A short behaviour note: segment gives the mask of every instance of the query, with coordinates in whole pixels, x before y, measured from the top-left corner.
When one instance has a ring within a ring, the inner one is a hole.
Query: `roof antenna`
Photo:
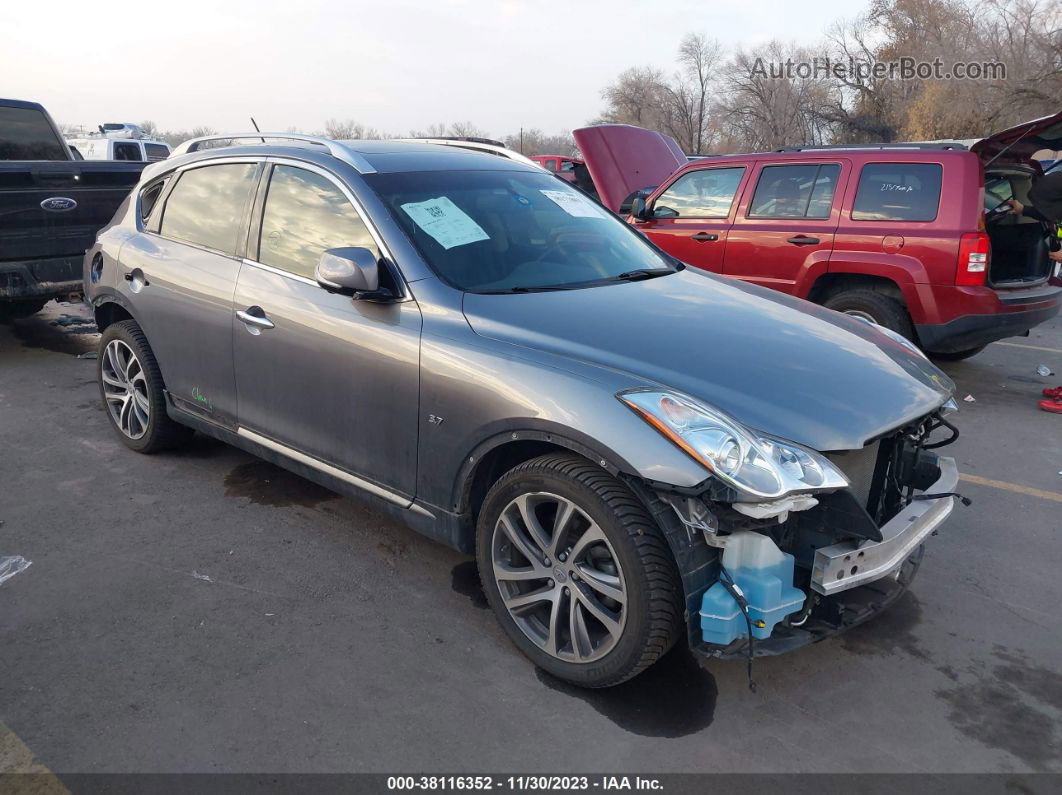
[[[257,124],[254,118],[250,117],[253,126],[256,131],[256,132],[260,132],[260,129]],[[261,140],[263,144],[265,144],[265,140],[262,136]]]

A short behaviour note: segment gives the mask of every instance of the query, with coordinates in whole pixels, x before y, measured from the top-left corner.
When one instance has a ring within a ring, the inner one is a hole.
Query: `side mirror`
[[[633,217],[639,220],[648,220],[651,216],[651,212],[647,207],[644,197],[638,196],[632,200],[630,212]]]
[[[390,291],[379,287],[379,265],[376,255],[367,248],[359,247],[331,248],[323,252],[315,270],[315,278],[319,285],[327,290],[354,296],[360,299],[387,299],[393,297]]]

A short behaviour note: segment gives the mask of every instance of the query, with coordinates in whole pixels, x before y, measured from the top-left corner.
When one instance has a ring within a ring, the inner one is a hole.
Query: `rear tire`
[[[900,334],[917,343],[912,322],[903,303],[882,293],[869,289],[848,289],[831,295],[824,303],[827,308],[866,319]]]
[[[150,454],[178,446],[192,436],[192,430],[175,422],[167,415],[163,380],[157,362],[142,330],[134,320],[126,320],[108,326],[101,337],[97,362],[97,376],[105,411],[112,426],[126,446],[138,452]]]
[[[559,453],[542,456],[515,467],[499,479],[486,495],[477,523],[477,560],[486,598],[510,639],[533,663],[554,676],[580,686],[595,688],[614,686],[638,674],[668,651],[682,634],[683,599],[677,570],[668,544],[640,502],[623,483],[580,456]]]
[[[986,345],[982,345],[977,347],[961,351],[953,352],[926,352],[930,358],[941,361],[961,361],[972,357],[980,353],[985,349]]]
[[[12,301],[0,302],[0,321],[12,319],[20,319],[29,317],[40,311],[46,304],[48,300],[21,300],[17,301]]]

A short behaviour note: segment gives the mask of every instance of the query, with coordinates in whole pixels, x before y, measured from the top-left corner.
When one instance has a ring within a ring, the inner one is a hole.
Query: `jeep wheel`
[[[100,339],[97,372],[102,399],[110,421],[124,443],[133,450],[144,453],[151,453],[170,448],[185,440],[192,433],[189,429],[173,421],[166,413],[163,381],[155,358],[141,329],[135,321],[127,320],[108,326]]]
[[[486,496],[477,524],[477,560],[487,599],[509,637],[536,665],[564,680],[586,687],[610,687],[636,675],[669,650],[681,633],[682,600],[679,579],[667,542],[636,498],[621,482],[579,456],[553,453],[522,464],[501,477]]]
[[[916,341],[914,330],[910,317],[903,303],[882,293],[868,289],[850,289],[835,293],[824,302],[825,307],[876,323],[902,335],[911,341]]]

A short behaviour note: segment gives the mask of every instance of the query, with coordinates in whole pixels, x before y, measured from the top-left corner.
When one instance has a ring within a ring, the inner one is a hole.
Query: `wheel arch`
[[[831,296],[841,292],[853,289],[869,289],[889,296],[906,304],[906,296],[898,283],[889,277],[872,274],[846,273],[837,273],[832,272],[819,275],[808,294],[808,300],[821,305]]]
[[[454,483],[451,503],[457,513],[469,515],[473,527],[480,507],[491,485],[506,472],[524,462],[551,452],[570,452],[575,453],[616,476],[622,473],[636,477],[637,473],[621,456],[594,441],[579,439],[569,431],[547,427],[519,427],[493,433],[478,444],[465,456]]]
[[[124,320],[137,320],[129,307],[119,297],[107,295],[95,300],[92,307],[97,329],[101,334],[109,326]]]

